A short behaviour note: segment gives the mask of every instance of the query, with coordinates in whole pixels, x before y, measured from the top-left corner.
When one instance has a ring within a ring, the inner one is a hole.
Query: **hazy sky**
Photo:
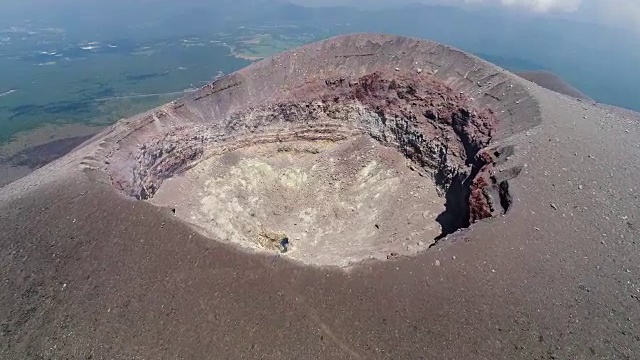
[[[632,29],[640,35],[640,0],[274,0],[278,1],[287,1],[299,4],[316,6],[329,5],[346,5],[358,7],[375,7],[398,6],[414,3],[421,3],[466,6],[494,6],[531,12],[543,16],[550,15],[611,25],[621,28]],[[144,4],[169,2],[176,4],[182,4],[186,7],[200,3],[214,4],[217,0],[112,0],[108,1],[100,0],[0,0],[0,19],[8,12],[7,8],[18,7],[24,9],[47,9],[47,5],[52,8],[59,9],[66,4],[82,3],[85,7],[96,3],[103,7],[116,3]]]
[[[389,6],[420,2],[424,3],[452,5],[499,6],[529,11],[541,14],[560,14],[578,19],[597,22],[635,30],[640,34],[640,0],[292,0],[292,2],[308,5],[340,5],[363,6]]]

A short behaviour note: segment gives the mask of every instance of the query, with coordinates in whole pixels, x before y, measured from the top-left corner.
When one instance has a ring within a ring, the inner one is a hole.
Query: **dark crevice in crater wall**
[[[151,198],[165,179],[189,169],[204,157],[255,144],[299,140],[343,140],[359,134],[367,134],[384,145],[396,148],[408,158],[422,174],[431,176],[446,201],[446,211],[438,217],[444,236],[477,221],[506,211],[509,197],[508,184],[496,183],[492,175],[495,163],[493,151],[483,150],[490,145],[497,122],[496,116],[489,109],[476,109],[468,97],[427,76],[375,72],[356,78],[342,77],[311,81],[289,93],[287,100],[233,113],[220,123],[172,129],[160,139],[145,144],[139,148],[135,159],[131,177],[127,182],[118,184],[124,192],[139,199]]]
[[[512,195],[509,190],[509,180],[519,175],[521,168],[513,168],[508,170],[510,176],[501,180],[494,174],[496,166],[500,163],[505,150],[501,148],[495,149],[487,148],[478,151],[470,165],[471,170],[469,174],[463,172],[457,174],[452,180],[445,195],[446,201],[445,206],[446,210],[438,216],[436,220],[441,226],[442,232],[435,240],[439,240],[460,229],[469,227],[473,223],[488,218],[506,214],[509,210],[513,201]]]

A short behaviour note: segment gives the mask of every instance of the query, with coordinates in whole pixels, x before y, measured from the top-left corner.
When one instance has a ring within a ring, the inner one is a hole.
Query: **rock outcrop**
[[[140,145],[131,181],[124,190],[130,195],[140,199],[152,197],[165,179],[180,173],[195,165],[199,159],[241,147],[261,143],[301,140],[341,140],[361,134],[367,134],[385,146],[391,146],[403,153],[422,173],[431,175],[444,197],[454,181],[462,181],[469,195],[461,197],[460,209],[469,208],[469,216],[464,215],[463,224],[491,216],[500,203],[483,194],[489,185],[485,176],[491,172],[492,163],[477,154],[490,144],[498,120],[490,109],[476,109],[468,98],[425,74],[399,74],[395,72],[375,72],[361,77],[318,80],[310,82],[290,93],[290,97],[266,106],[249,109],[230,114],[224,122],[215,125],[176,128],[156,141]]]

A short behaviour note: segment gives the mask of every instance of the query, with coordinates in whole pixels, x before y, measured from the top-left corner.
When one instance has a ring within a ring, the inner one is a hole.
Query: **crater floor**
[[[384,146],[367,136],[361,136],[343,141],[300,141],[264,144],[243,148],[204,160],[195,167],[180,175],[167,180],[151,200],[155,205],[173,207],[177,216],[195,226],[206,235],[253,249],[284,252],[292,258],[308,264],[345,266],[370,258],[382,259],[416,252],[429,246],[442,229],[435,219],[444,209],[444,199],[439,197],[433,180],[418,173],[403,155],[393,148]]]

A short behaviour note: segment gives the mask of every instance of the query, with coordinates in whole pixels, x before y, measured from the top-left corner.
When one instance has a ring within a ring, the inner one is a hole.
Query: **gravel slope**
[[[515,74],[548,89],[571,97],[589,101],[594,101],[573,86],[552,73],[547,71],[530,71],[526,72],[518,72]]]

